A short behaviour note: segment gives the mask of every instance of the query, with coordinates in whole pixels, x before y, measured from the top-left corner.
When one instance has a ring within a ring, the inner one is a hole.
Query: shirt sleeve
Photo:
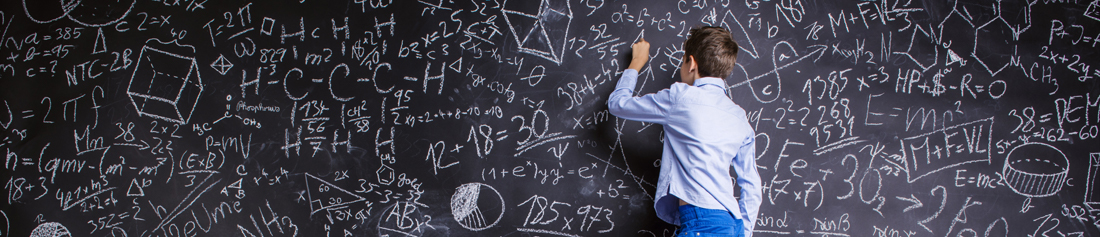
[[[761,180],[757,168],[755,160],[755,136],[748,138],[746,143],[739,149],[736,159],[732,163],[738,176],[737,183],[741,189],[741,197],[739,201],[743,223],[744,236],[752,236],[756,220],[762,200]]]
[[[668,88],[655,93],[648,94],[638,97],[633,96],[638,74],[637,70],[627,69],[623,73],[614,90],[609,97],[608,102],[609,112],[618,117],[631,120],[661,124],[666,124],[666,119],[671,103],[671,94]]]

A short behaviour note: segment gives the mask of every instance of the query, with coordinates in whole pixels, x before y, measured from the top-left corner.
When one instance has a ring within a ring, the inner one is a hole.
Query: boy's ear
[[[697,62],[694,58],[693,56],[689,55],[685,58],[685,65],[684,65],[688,70],[688,72],[693,72],[697,71],[698,67]]]

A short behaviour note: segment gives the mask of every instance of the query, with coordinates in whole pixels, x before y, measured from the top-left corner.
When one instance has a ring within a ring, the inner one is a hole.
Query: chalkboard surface
[[[643,37],[653,44],[651,59],[640,76],[638,93],[653,93],[677,81],[683,42],[690,27],[709,24],[729,29],[742,48],[736,69],[727,82],[731,99],[745,108],[756,133],[757,163],[763,182],[764,201],[754,229],[757,236],[1100,236],[1100,82],[1100,1],[869,1],[749,0],[745,1],[453,0],[270,0],[108,0],[52,1],[11,0],[0,3],[0,143],[4,199],[0,201],[0,236],[673,236],[677,228],[658,220],[652,209],[662,136],[661,126],[619,119],[607,112],[606,99],[629,59],[630,45]]]

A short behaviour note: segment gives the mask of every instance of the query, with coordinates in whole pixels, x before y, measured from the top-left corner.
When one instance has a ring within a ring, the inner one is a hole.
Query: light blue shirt
[[[761,180],[756,169],[755,154],[755,134],[747,120],[744,110],[725,95],[725,84],[722,79],[710,77],[695,79],[694,86],[683,83],[674,83],[671,87],[652,94],[637,97],[633,96],[638,74],[636,70],[626,69],[608,100],[610,113],[621,118],[663,125],[665,136],[658,183],[654,207],[659,218],[669,223],[680,225],[677,198],[695,206],[710,209],[726,210],[743,221],[745,236],[751,236],[762,198]],[[735,199],[733,182],[729,172],[731,165],[738,176],[736,182],[741,188],[740,200]]]

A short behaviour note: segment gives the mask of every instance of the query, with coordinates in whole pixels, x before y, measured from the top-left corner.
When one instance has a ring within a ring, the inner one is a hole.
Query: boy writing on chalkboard
[[[648,61],[649,43],[642,39],[632,46],[633,55],[631,61],[608,100],[609,111],[617,117],[663,125],[665,136],[658,183],[654,207],[659,218],[667,222],[680,226],[679,236],[751,236],[761,201],[761,184],[755,161],[755,133],[748,123],[744,110],[727,96],[725,78],[730,75],[736,62],[738,47],[728,31],[719,27],[696,27],[691,30],[688,38],[683,44],[684,53],[680,70],[681,81],[656,93],[633,97],[638,73]],[[740,201],[734,197],[734,187],[728,170],[731,166],[737,174],[736,184],[741,187]]]

